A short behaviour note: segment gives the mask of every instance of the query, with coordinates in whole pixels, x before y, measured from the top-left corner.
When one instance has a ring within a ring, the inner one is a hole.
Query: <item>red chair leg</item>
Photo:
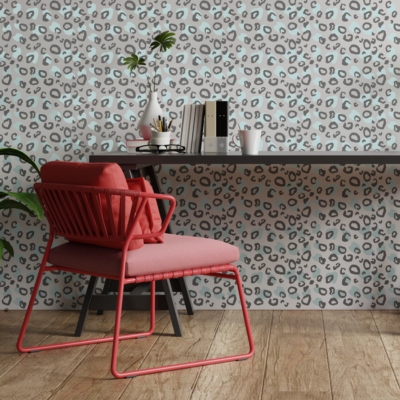
[[[239,295],[244,319],[250,347],[249,353],[244,354],[212,359],[166,366],[120,373],[116,369],[117,365],[118,345],[120,340],[130,339],[144,337],[151,335],[154,331],[155,325],[155,281],[151,281],[151,306],[150,329],[148,332],[124,335],[120,335],[120,323],[122,311],[123,295],[123,288],[125,283],[125,279],[120,279],[120,288],[118,298],[114,336],[94,339],[60,343],[49,345],[35,346],[26,348],[22,347],[22,343],[35,300],[41,281],[44,272],[48,254],[51,247],[52,237],[48,244],[38,275],[17,343],[17,349],[21,352],[34,352],[44,350],[71,347],[83,345],[109,342],[113,341],[113,347],[111,365],[111,372],[117,378],[123,378],[175,370],[234,361],[244,360],[253,356],[254,352],[254,343],[247,311],[245,299],[239,272],[235,266],[232,270],[235,276],[223,274],[208,274],[211,276],[216,275],[223,278],[235,279],[237,283]]]
[[[92,344],[115,341],[115,336],[106,337],[94,339],[60,343],[49,345],[43,345],[23,348],[22,345],[23,340],[36,297],[45,268],[53,237],[50,237],[43,259],[28,307],[23,323],[17,343],[17,350],[22,353],[37,352],[42,350],[46,350]],[[150,335],[153,333],[155,326],[155,282],[152,282],[151,291],[151,302],[152,306],[150,326],[150,330],[146,332],[132,334],[122,335],[118,337],[121,340],[131,339],[145,337]],[[121,311],[119,312],[118,324],[118,333],[119,330]],[[121,307],[122,305],[122,298],[121,300]]]
[[[137,376],[149,374],[202,366],[227,362],[232,361],[239,361],[247,359],[253,356],[255,350],[253,338],[249,319],[243,290],[239,271],[236,267],[233,271],[235,275],[235,279],[237,283],[240,300],[250,347],[249,352],[245,354],[192,362],[165,366],[126,372],[118,373],[116,369],[118,349],[119,327],[119,322],[122,310],[122,298],[118,298],[117,312],[114,337],[114,342],[111,366],[111,373],[117,378],[132,378]],[[154,313],[154,304],[152,298],[152,313]],[[152,285],[156,283],[153,280]]]
[[[24,352],[37,351],[39,350],[32,350],[32,348],[23,348],[22,345],[23,340],[27,327],[30,317],[34,304],[41,282],[49,254],[53,240],[53,235],[50,235],[42,261],[34,287],[28,306],[23,323],[21,329],[17,343],[17,348],[19,352]]]
[[[113,375],[117,378],[122,378],[127,377],[129,373],[118,373],[116,369],[117,365],[118,348],[120,337],[120,324],[122,312],[123,296],[125,282],[122,278],[119,284],[119,288],[117,304],[115,324],[114,332],[114,336],[112,356],[111,365],[111,371]],[[145,334],[141,334],[140,337],[145,337],[150,335],[154,332],[155,326],[155,281],[151,281],[151,293],[150,316],[150,331]]]

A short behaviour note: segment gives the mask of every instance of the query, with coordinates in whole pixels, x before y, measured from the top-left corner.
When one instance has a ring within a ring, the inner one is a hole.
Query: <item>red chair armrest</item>
[[[169,195],[158,194],[152,193],[147,193],[141,192],[140,196],[143,200],[135,217],[135,222],[126,236],[125,243],[129,243],[133,239],[145,239],[157,237],[165,233],[174,211],[176,206],[176,202],[175,198]],[[133,235],[134,228],[136,224],[139,220],[140,216],[144,211],[145,206],[149,198],[159,199],[162,200],[166,200],[170,202],[170,206],[167,214],[160,231],[138,235]]]

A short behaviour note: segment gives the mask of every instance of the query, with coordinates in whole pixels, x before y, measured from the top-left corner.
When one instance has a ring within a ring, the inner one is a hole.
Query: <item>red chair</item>
[[[246,359],[254,355],[254,344],[239,272],[236,266],[229,263],[239,258],[238,248],[225,243],[209,239],[165,234],[165,232],[175,207],[176,201],[172,196],[126,190],[70,185],[36,183],[34,187],[50,224],[50,236],[17,343],[17,349],[21,352],[31,352],[113,341],[111,372],[117,378],[128,378],[147,374]],[[250,351],[246,354],[126,372],[117,372],[117,357],[119,340],[131,339],[152,335],[155,325],[155,281],[181,277],[200,275],[236,280],[250,347]],[[58,270],[119,280],[119,287],[114,336],[102,338],[23,348],[22,343],[35,300],[44,272]],[[149,332],[120,335],[120,323],[125,283],[151,282],[151,313],[150,328]],[[137,235],[133,234],[149,198],[168,200],[171,205],[160,232]],[[123,242],[124,246],[122,250],[74,242],[70,242],[51,249],[54,234],[81,242],[93,240],[102,243]],[[137,250],[127,251],[131,239],[143,239],[160,236],[164,234],[164,243],[146,244]],[[129,196],[132,200],[132,206],[126,227],[126,200]],[[112,221],[111,234],[107,229],[104,222],[104,212],[108,213],[108,221]],[[115,211],[115,204],[119,204],[117,224],[114,220]],[[106,211],[101,205],[107,204]],[[116,197],[120,202],[115,202]],[[53,265],[47,266],[47,262]]]

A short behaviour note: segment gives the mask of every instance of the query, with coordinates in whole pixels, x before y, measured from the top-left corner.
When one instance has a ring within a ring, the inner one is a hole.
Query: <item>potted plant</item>
[[[0,210],[9,209],[18,209],[28,213],[29,215],[33,217],[37,216],[41,220],[43,216],[43,210],[36,194],[32,193],[6,192],[0,191]],[[19,150],[11,148],[2,148],[0,151],[0,155],[9,156],[16,156],[33,166],[40,177],[40,171],[35,162],[30,159],[28,155]],[[0,238],[0,263],[4,250],[8,251],[13,258],[14,255],[14,251],[11,245],[7,240]]]
[[[163,118],[164,115],[157,99],[156,83],[158,74],[157,58],[155,53],[154,58],[154,76],[152,80],[148,74],[146,68],[145,58],[133,53],[130,57],[124,58],[123,63],[127,68],[131,75],[137,68],[139,73],[144,73],[146,74],[149,91],[149,101],[138,123],[138,128],[142,135],[143,139],[148,140],[151,138],[151,125],[153,122],[153,118],[158,119],[159,116]],[[151,44],[151,52],[159,48],[159,53],[165,52],[173,46],[176,42],[175,33],[166,31],[157,35]]]

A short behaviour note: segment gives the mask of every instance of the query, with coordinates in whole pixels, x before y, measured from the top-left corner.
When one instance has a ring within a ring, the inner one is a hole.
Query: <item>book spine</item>
[[[185,105],[184,108],[184,123],[183,130],[182,141],[181,145],[185,147],[187,153],[188,150],[187,149],[188,129],[190,117],[190,105]]]
[[[198,153],[201,153],[201,149],[202,145],[203,134],[205,122],[205,105],[201,105],[200,113],[199,132],[197,145],[197,149],[196,149]]]
[[[208,137],[215,137],[217,136],[216,129],[216,102],[214,101],[206,101],[205,104],[205,136]]]
[[[179,144],[182,145],[183,145],[184,130],[185,118],[185,107],[183,107],[182,114],[181,129],[179,139]]]
[[[228,113],[229,103],[226,101],[217,101],[216,104],[216,136],[219,137],[228,137],[228,123],[229,117]]]
[[[186,151],[189,153],[192,153],[192,144],[194,132],[194,124],[196,113],[196,106],[194,105],[190,105],[190,117],[188,131],[188,138],[187,147]]]
[[[195,114],[193,128],[192,142],[191,147],[191,151],[192,153],[196,153],[197,149],[196,151],[197,145],[196,147],[197,141],[198,130],[199,116],[200,110],[199,105],[194,105],[195,110]]]

